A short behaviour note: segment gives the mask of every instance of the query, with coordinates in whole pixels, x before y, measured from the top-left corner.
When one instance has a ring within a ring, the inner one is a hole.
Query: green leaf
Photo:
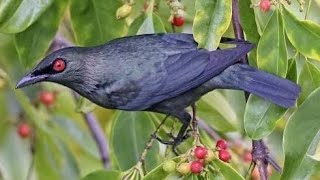
[[[3,33],[17,33],[23,31],[27,28],[38,19],[43,12],[50,6],[53,1],[54,0],[8,0],[6,1],[1,1],[0,4],[0,32]]]
[[[148,14],[146,18],[142,24],[137,32],[137,34],[145,34],[158,33],[162,33],[166,32],[164,26],[160,17],[155,14]]]
[[[257,96],[253,95],[250,95],[247,103],[244,118],[244,127],[247,134],[251,139],[261,139],[271,133],[275,127],[278,120],[283,116],[286,111],[286,109],[278,106]]]
[[[87,175],[80,180],[108,180],[108,179],[112,180],[116,180],[121,179],[121,173],[116,171],[109,171],[103,170],[100,170],[93,172]]]
[[[62,20],[67,3],[67,1],[63,0],[56,0],[45,12],[38,20],[24,31],[15,35],[15,41],[17,50],[21,61],[23,65],[29,67],[33,65],[37,61],[45,55],[58,29],[61,20]]]
[[[198,43],[200,48],[205,48],[209,50],[215,50],[219,46],[220,40],[222,36],[227,30],[231,20],[232,8],[232,0],[196,0],[195,6],[196,10],[196,14],[194,19],[193,30],[193,34],[195,39]]]
[[[297,82],[298,77],[297,76],[298,72],[297,71],[297,63],[295,59],[292,59],[288,60],[288,71],[286,77],[286,79],[290,80],[294,82]]]
[[[69,137],[71,138],[71,141],[77,144],[85,151],[94,157],[99,158],[98,154],[98,150],[95,143],[92,138],[87,131],[84,131],[84,129],[74,122],[74,120],[69,119],[65,118],[53,117],[52,122],[59,128],[54,132],[62,139],[67,143],[68,140],[70,140]]]
[[[11,124],[8,119],[4,119],[2,117],[0,125],[0,173],[1,171],[0,179],[9,180],[25,179],[31,162],[32,156],[30,150],[30,142],[21,138],[17,134],[16,127]]]
[[[149,14],[142,14],[135,19],[130,26],[129,30],[128,35],[145,34],[158,33],[162,33],[166,32],[164,26],[160,17],[155,14],[147,13]]]
[[[320,87],[310,94],[310,96],[298,108],[290,118],[284,131],[284,139],[283,144],[285,155],[284,170],[281,179],[300,179],[297,177],[305,176],[310,173],[315,163],[309,164],[305,163],[305,158],[314,155],[309,152],[315,147],[312,147],[319,143],[320,115],[319,107],[320,95]],[[317,138],[316,142],[313,141]]]
[[[284,23],[285,29],[287,36],[292,44],[299,52],[308,57],[313,59],[320,60],[320,26],[311,21],[307,20],[302,20],[304,21],[299,20],[290,12],[285,8],[283,8],[283,13]]]
[[[221,132],[230,132],[242,129],[243,123],[243,119],[245,108],[245,104],[246,104],[243,92],[235,90],[224,90],[220,89],[209,93],[201,98],[196,104],[197,106],[197,115],[207,123],[213,127],[217,130]]]
[[[306,61],[301,71],[299,78],[298,83],[301,87],[301,93],[299,97],[298,102],[300,104],[304,102],[304,101],[309,95],[312,91],[319,87],[320,87],[320,70],[315,66],[308,61]]]
[[[75,160],[73,156],[69,150],[62,141],[55,137],[53,133],[48,134],[38,131],[38,139],[36,140],[35,147],[36,150],[34,158],[35,162],[35,166],[38,178],[40,179],[57,180],[55,179],[68,180],[75,180],[79,179],[80,173]]]
[[[113,126],[111,134],[111,147],[114,154],[120,170],[127,170],[138,162],[140,156],[150,136],[154,131],[155,127],[152,121],[155,116],[150,116],[145,112],[133,112],[119,111],[115,116],[113,120]],[[159,147],[158,143],[154,143],[152,147],[148,152],[146,159],[146,167],[148,171],[158,164]]]
[[[244,32],[245,32],[246,38],[249,41],[253,43],[258,44],[260,37],[260,35],[259,35],[256,22],[254,18],[251,18],[255,16],[253,8],[249,7],[251,6],[251,0],[242,0],[240,1],[239,2],[239,11],[241,27],[242,27]],[[253,66],[257,67],[256,50],[257,49],[255,49],[251,51],[249,55],[249,63],[252,67]]]
[[[212,162],[218,167],[219,174],[221,174],[224,178],[226,180],[244,180],[244,178],[234,169],[228,164],[224,162],[223,162],[220,160],[216,159],[216,160]]]
[[[87,46],[91,46],[105,43],[105,42],[116,38],[125,35],[127,28],[124,20],[118,20],[116,17],[116,13],[117,9],[122,5],[120,0],[107,1],[103,0],[71,0],[70,12],[71,20],[77,43],[81,45]]]
[[[15,12],[22,2],[22,0],[10,0],[6,1],[1,1],[0,4],[0,25],[12,16]]]
[[[168,179],[168,178],[171,174],[163,170],[163,163],[162,163],[156,167],[145,175],[143,179],[143,180],[147,180],[162,179]],[[172,160],[178,163],[178,162],[180,159],[180,157],[176,157],[174,158],[170,160]]]
[[[264,30],[258,45],[257,50],[257,63],[259,68],[282,77],[286,77],[288,63],[287,58],[287,53],[286,42],[284,32],[284,28],[282,23],[282,19],[279,11],[276,10],[271,17],[268,22]]]

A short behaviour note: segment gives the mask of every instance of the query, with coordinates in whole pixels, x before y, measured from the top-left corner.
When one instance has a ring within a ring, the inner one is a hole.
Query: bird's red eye
[[[53,66],[53,70],[57,72],[62,72],[65,68],[66,65],[64,60],[60,58],[58,58],[54,61]]]

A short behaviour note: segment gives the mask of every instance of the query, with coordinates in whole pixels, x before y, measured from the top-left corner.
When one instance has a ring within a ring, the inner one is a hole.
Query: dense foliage
[[[232,0],[182,0],[180,4],[179,0],[5,0],[0,3],[0,178],[5,180],[38,179],[54,180],[61,179],[70,180],[84,178],[82,180],[131,178],[158,179],[181,177],[193,179],[245,179],[251,160],[251,140],[265,139],[271,155],[283,168],[283,173],[269,172],[272,179],[298,179],[319,178],[320,140],[320,25],[320,0],[239,0],[239,17],[246,39],[258,46],[248,56],[251,65],[298,83],[301,87],[302,91],[295,108],[284,109],[251,94],[246,102],[243,91],[219,90],[208,94],[197,103],[197,114],[199,121],[200,143],[205,146],[193,151],[199,143],[197,137],[191,137],[179,147],[179,151],[185,153],[177,157],[165,146],[151,139],[148,144],[153,146],[147,151],[144,167],[138,162],[148,140],[164,117],[163,115],[144,112],[111,111],[97,107],[84,99],[79,100],[69,89],[53,84],[45,83],[20,90],[15,90],[16,81],[49,52],[69,42],[81,46],[91,46],[101,44],[118,37],[138,34],[172,32],[192,32],[200,47],[212,50],[217,49],[221,36],[234,37],[232,14]],[[93,137],[88,125],[93,122],[88,120],[89,115],[97,118],[108,144],[109,155],[105,162],[106,170],[101,162],[97,139]],[[159,136],[167,140],[169,131],[174,133],[181,126],[172,119],[168,119],[160,129]],[[221,144],[215,145],[220,138],[227,139],[228,146]],[[250,176],[256,180],[260,175],[255,168]],[[94,114],[88,114],[92,109]]]

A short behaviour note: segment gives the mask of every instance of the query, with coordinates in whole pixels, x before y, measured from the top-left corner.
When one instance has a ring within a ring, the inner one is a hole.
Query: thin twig
[[[198,117],[197,118],[199,127],[202,129],[210,136],[215,140],[217,140],[221,139],[221,138],[216,131],[203,120]]]
[[[96,142],[97,145],[99,150],[101,160],[105,168],[110,168],[109,149],[105,135],[102,129],[93,113],[89,112],[91,113],[82,113],[90,130],[93,137]]]
[[[267,180],[268,176],[267,167],[269,163],[278,171],[281,172],[281,167],[269,156],[269,152],[267,147],[264,143],[263,140],[252,140],[252,153],[253,161],[258,167],[258,168],[260,175],[261,180]],[[239,13],[239,9],[238,0],[233,0],[232,3],[232,21],[234,29],[235,37],[238,39],[244,39],[244,36],[243,31],[241,27]],[[248,64],[248,58],[246,55],[242,60],[242,62]],[[246,91],[245,94],[246,102],[248,99],[249,95]]]
[[[93,113],[82,113],[83,116],[94,140],[95,140],[97,146],[99,150],[101,160],[103,164],[103,165],[106,169],[109,168],[110,164],[109,153],[109,148],[106,137],[95,116]],[[72,43],[65,39],[62,35],[58,34],[55,38],[51,45],[50,50],[53,51],[66,47],[68,47],[72,46]],[[74,98],[78,100],[78,98],[75,92],[74,94]]]

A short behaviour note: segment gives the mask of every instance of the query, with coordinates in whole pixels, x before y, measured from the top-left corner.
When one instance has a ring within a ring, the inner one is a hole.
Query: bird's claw
[[[183,136],[179,137],[179,136],[176,137],[171,134],[173,133],[168,133],[168,136],[172,139],[174,140],[164,140],[157,136],[158,135],[153,134],[152,137],[156,139],[161,143],[167,145],[172,145],[172,149],[175,154],[178,155],[179,153],[177,151],[177,146],[183,142],[190,137],[189,131],[187,131],[187,133]]]

